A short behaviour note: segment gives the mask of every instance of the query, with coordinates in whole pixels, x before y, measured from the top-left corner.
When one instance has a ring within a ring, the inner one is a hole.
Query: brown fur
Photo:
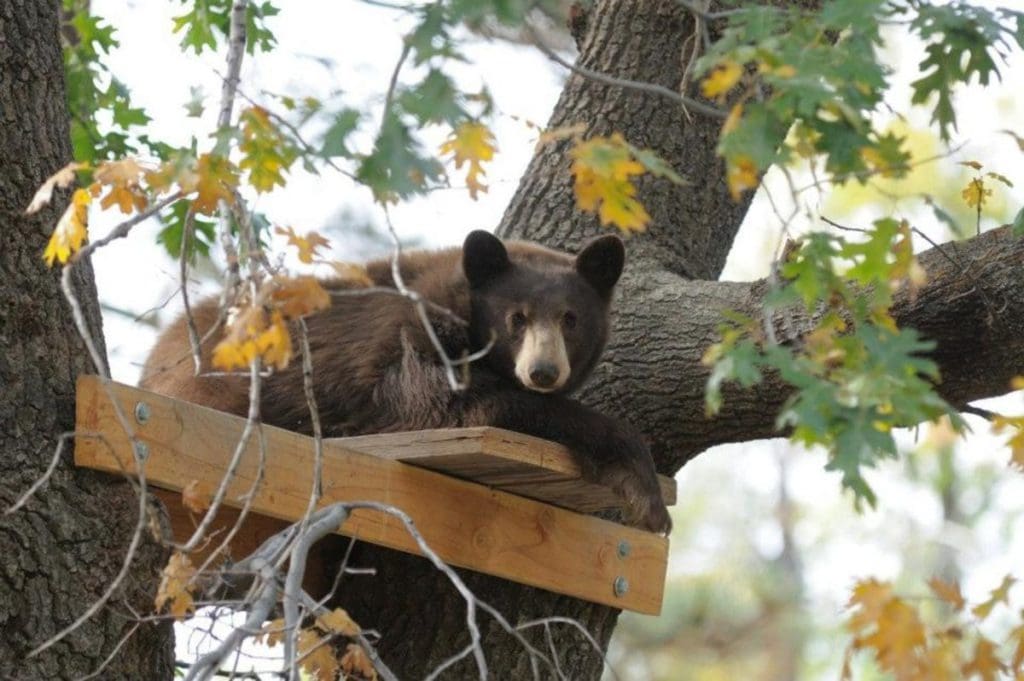
[[[412,304],[402,296],[380,293],[349,295],[351,285],[338,280],[322,282],[332,296],[332,306],[307,318],[315,393],[325,436],[332,437],[430,428],[489,425],[509,428],[563,442],[576,452],[586,476],[612,485],[631,504],[634,520],[654,530],[667,530],[669,518],[661,502],[650,456],[639,435],[624,425],[590,410],[565,396],[587,377],[605,344],[610,293],[621,268],[621,243],[604,241],[592,252],[609,257],[588,259],[586,269],[572,256],[522,241],[502,245],[491,236],[474,232],[463,249],[407,253],[400,261],[404,283],[434,304],[448,309],[468,325],[432,309],[429,317],[449,356],[454,357],[480,349],[494,332],[498,340],[486,358],[473,364],[470,388],[458,394],[449,389],[444,370]],[[243,416],[248,409],[248,379],[240,376],[194,375],[185,319],[178,319],[162,334],[147,361],[140,384],[145,388]],[[517,333],[507,325],[508,311],[514,309],[559,320],[571,308],[580,319],[565,330],[573,376],[560,394],[541,394],[526,389],[513,375]],[[311,431],[299,359],[262,382],[261,416],[266,423],[306,433]],[[217,300],[206,300],[192,310],[201,337],[217,320]],[[369,262],[366,269],[375,286],[393,288],[390,260]],[[212,349],[222,334],[217,333],[202,346],[202,370],[209,373]],[[477,251],[484,262],[471,285],[467,268],[476,263]],[[507,257],[505,270],[491,259]]]

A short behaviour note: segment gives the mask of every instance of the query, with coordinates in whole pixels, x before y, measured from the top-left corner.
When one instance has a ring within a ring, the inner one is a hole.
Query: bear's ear
[[[576,257],[575,265],[576,271],[604,297],[609,297],[623,270],[625,255],[623,242],[616,235],[607,235],[590,240]]]
[[[511,265],[505,246],[501,241],[491,233],[481,230],[475,230],[466,237],[463,247],[463,270],[471,288],[478,288],[508,269]]]

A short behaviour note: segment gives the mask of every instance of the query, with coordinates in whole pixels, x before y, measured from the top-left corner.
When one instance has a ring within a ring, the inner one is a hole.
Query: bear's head
[[[610,300],[624,264],[623,241],[612,235],[599,237],[589,242],[575,257],[526,242],[511,242],[507,245],[487,231],[474,231],[466,238],[463,248],[463,271],[469,284],[471,305],[471,337],[476,348],[485,347],[493,337],[494,343],[483,360],[492,370],[530,390],[543,393],[568,392],[579,386],[590,373],[603,351],[608,336]]]

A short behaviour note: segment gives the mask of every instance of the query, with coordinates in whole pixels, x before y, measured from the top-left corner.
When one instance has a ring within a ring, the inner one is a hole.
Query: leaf
[[[155,600],[156,611],[161,611],[166,604],[170,604],[169,613],[179,621],[194,610],[194,601],[191,592],[195,587],[192,581],[196,573],[195,568],[188,557],[180,552],[174,552],[162,572],[161,580]]]
[[[298,653],[300,666],[321,681],[334,681],[340,668],[338,663],[328,642],[311,629],[303,629],[298,632]]]
[[[76,180],[76,170],[88,168],[87,164],[75,162],[71,162],[49,177],[39,188],[24,213],[30,215],[37,212],[51,201],[53,190],[57,188],[67,188]]]
[[[291,278],[280,276],[273,278],[274,289],[271,294],[271,301],[284,317],[288,319],[295,319],[306,316],[318,310],[326,309],[330,304],[330,297],[315,277],[309,276],[302,276]]]
[[[1010,136],[1015,140],[1020,151],[1024,153],[1024,138],[1013,131],[1006,129],[999,131]]]
[[[87,236],[88,206],[91,202],[92,198],[89,192],[83,189],[76,189],[72,196],[71,201],[59,220],[45,248],[43,256],[48,266],[52,266],[55,259],[64,265],[71,256],[79,250]]]
[[[635,197],[637,190],[630,178],[644,172],[644,166],[633,158],[630,148],[620,134],[616,133],[609,138],[597,137],[585,142],[578,142],[570,152],[573,161],[571,169],[575,179],[574,190],[578,207],[585,212],[597,212],[602,225],[613,224],[623,231],[641,231],[651,219],[644,207]]]
[[[988,600],[974,607],[971,612],[980,620],[984,620],[998,603],[1008,604],[1008,594],[1010,589],[1017,580],[1010,575],[1006,575],[1000,585],[992,591]]]
[[[308,232],[304,237],[297,235],[292,227],[276,227],[274,233],[288,237],[288,245],[295,246],[298,251],[298,257],[300,261],[306,264],[312,264],[317,254],[317,250],[325,247],[329,247],[330,242],[315,231]]]
[[[348,675],[356,675],[361,679],[367,679],[371,681],[376,681],[377,677],[377,673],[370,659],[362,647],[351,643],[347,645],[346,651],[341,660],[341,669]]]
[[[739,81],[743,74],[743,66],[733,60],[726,60],[718,65],[706,76],[701,85],[702,94],[709,99],[724,99],[724,95],[728,93]]]
[[[961,593],[959,584],[956,582],[947,582],[938,577],[932,577],[928,583],[931,589],[939,598],[953,606],[954,611],[961,611],[965,605],[965,601]]]
[[[997,676],[1006,668],[996,655],[996,647],[992,642],[983,636],[979,636],[972,659],[964,665],[962,669],[965,680],[977,675],[984,681],[996,681]]]
[[[983,207],[987,197],[992,195],[992,190],[986,187],[983,179],[979,177],[971,180],[967,186],[962,190],[961,195],[968,206],[973,207]]]
[[[995,433],[1000,434],[1006,431],[1010,431],[1010,436],[1005,445],[1011,449],[1011,464],[1024,472],[1024,416],[1009,417],[997,414],[992,420],[992,426]]]
[[[1011,225],[1011,230],[1014,235],[1019,237],[1024,236],[1024,208],[1022,208],[1016,215]]]
[[[212,363],[215,367],[225,371],[248,368],[255,357],[260,357],[267,365],[274,366],[279,370],[285,368],[290,360],[292,353],[291,339],[281,311],[274,309],[269,318],[261,306],[252,306],[243,311],[226,330],[225,337],[214,349]]]
[[[194,479],[187,484],[183,489],[181,493],[182,503],[187,509],[194,513],[199,514],[209,508],[211,496],[204,483]]]
[[[278,644],[284,642],[284,633],[286,626],[284,618],[278,618],[265,623],[258,633],[254,636],[254,640],[269,647],[273,647]]]
[[[269,112],[261,107],[253,106],[244,110],[240,116],[242,139],[238,149],[244,154],[239,163],[240,169],[248,171],[248,182],[258,192],[262,193],[270,191],[276,186],[286,186],[285,174],[299,155],[295,145],[281,133],[271,120]]]
[[[327,613],[318,616],[316,620],[316,626],[326,633],[332,633],[352,637],[356,636],[361,632],[361,628],[348,614],[345,610],[339,607]]]
[[[757,167],[749,157],[742,156],[729,160],[727,166],[727,184],[733,201],[739,201],[743,192],[750,189],[755,189],[759,183]]]
[[[451,154],[457,170],[461,168],[463,164],[468,162],[466,181],[470,196],[473,200],[477,199],[478,192],[487,192],[487,186],[483,184],[482,179],[486,174],[481,163],[492,161],[496,149],[493,134],[485,125],[474,122],[467,122],[458,126],[441,146],[439,151],[443,155]]]
[[[198,192],[191,204],[197,213],[208,215],[216,214],[219,202],[224,201],[230,204],[234,204],[234,192],[239,182],[237,168],[225,157],[212,154],[203,154],[198,158],[193,176],[180,179],[182,189],[185,193]]]

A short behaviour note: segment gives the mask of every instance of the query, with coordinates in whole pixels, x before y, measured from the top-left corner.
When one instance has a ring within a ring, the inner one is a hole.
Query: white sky
[[[998,506],[1018,518],[1009,529],[987,520],[969,534],[943,527],[935,494],[907,481],[894,464],[870,477],[883,500],[878,511],[852,516],[848,499],[840,497],[838,477],[824,472],[822,454],[792,457],[787,479],[793,496],[807,511],[797,528],[797,541],[815,558],[806,565],[810,602],[826,615],[838,614],[855,577],[895,577],[909,557],[901,554],[908,528],[956,545],[966,568],[965,593],[977,599],[1005,573],[1024,566],[1024,476],[1001,475],[994,483]],[[270,21],[281,49],[243,62],[243,92],[260,100],[260,90],[325,98],[341,89],[348,105],[379,104],[406,25],[394,13],[353,1],[312,1],[285,4],[282,13]],[[398,207],[393,213],[399,230],[434,245],[458,243],[470,229],[495,227],[530,157],[536,135],[521,120],[544,124],[561,88],[562,70],[531,50],[477,40],[465,50],[470,63],[457,68],[460,83],[473,90],[485,79],[498,105],[493,125],[501,151],[488,169],[490,192],[474,203],[462,189],[438,191]],[[183,55],[171,30],[171,17],[183,11],[177,2],[93,0],[94,11],[117,27],[121,45],[108,60],[113,71],[130,87],[135,104],[145,107],[154,120],[150,127],[155,137],[184,145],[193,133],[203,142],[215,117],[223,55]],[[1003,83],[987,90],[973,87],[957,96],[963,152],[944,166],[949,177],[958,177],[954,160],[975,159],[1024,184],[1024,157],[999,129],[1012,128],[1023,135],[1024,62],[1017,53]],[[101,301],[137,313],[162,304],[177,287],[177,267],[154,241],[158,225],[148,224],[96,254],[94,259]],[[343,208],[381,222],[367,192],[330,170],[318,178],[295,168],[286,189],[253,202],[274,221],[302,232],[321,228]],[[772,494],[778,479],[775,442],[716,448],[682,470],[679,476],[680,497],[714,483],[742,514],[746,496]],[[762,194],[756,199],[723,278],[746,280],[763,274],[777,239],[777,224]],[[132,384],[155,336],[153,329],[107,313],[105,323],[114,378]],[[693,574],[709,568],[730,540],[711,520],[673,555],[671,575]],[[967,471],[983,465],[1001,467],[1008,455],[982,424],[973,423],[977,433],[959,448],[958,463]],[[777,526],[771,520],[750,522],[754,539],[767,555],[779,549]],[[183,107],[197,83],[207,95],[207,113],[200,119],[185,118]],[[895,62],[917,61],[917,47],[902,40],[889,50]],[[93,214],[93,238],[114,223],[106,216]],[[1018,208],[1024,202],[1018,189],[1000,198]],[[900,204],[894,210],[909,212],[926,227],[929,221],[916,209]],[[173,299],[159,318],[165,324],[181,306]],[[1020,396],[998,403],[1009,410],[1024,411]],[[895,104],[907,98],[905,75],[892,100]],[[779,197],[785,195],[777,172],[768,181]],[[826,204],[827,197],[808,199],[812,210]],[[823,540],[821,518],[827,517],[829,538]],[[184,651],[188,638],[179,636],[179,650]],[[920,124],[921,111],[911,117]]]

